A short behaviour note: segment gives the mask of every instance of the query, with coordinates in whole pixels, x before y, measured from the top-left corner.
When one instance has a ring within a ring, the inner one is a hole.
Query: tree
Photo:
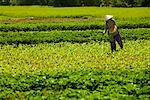
[[[17,0],[16,4],[17,3],[19,5],[38,5],[40,3],[36,0]]]
[[[132,6],[130,7],[135,7],[137,4],[137,0],[128,0],[128,5]]]
[[[121,7],[129,7],[144,6],[150,6],[150,0],[0,0],[0,5],[46,5],[50,6],[65,7],[80,6],[106,6]]]
[[[150,5],[150,0],[142,0],[142,6],[147,7],[149,7]]]
[[[106,6],[110,6],[112,4],[112,0],[104,0]]]
[[[55,6],[59,6],[57,7],[62,6],[64,7],[71,6],[69,7],[74,6],[79,6],[80,4],[80,0],[54,0],[53,5]]]
[[[128,4],[128,0],[113,0],[112,2],[112,6],[117,7],[128,7],[129,5]]]
[[[17,3],[18,5],[17,0],[10,0],[10,5],[17,5]]]
[[[9,0],[0,0],[0,5],[9,5]]]

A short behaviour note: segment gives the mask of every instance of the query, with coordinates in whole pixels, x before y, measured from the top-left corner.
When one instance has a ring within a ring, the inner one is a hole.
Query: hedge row
[[[1,32],[0,35],[0,43],[3,44],[8,44],[17,43],[28,44],[41,43],[45,42],[49,43],[54,42],[54,43],[63,42],[76,42],[81,43],[85,42],[98,41],[108,41],[109,39],[108,35],[103,35],[101,34],[102,30],[88,30],[84,31],[47,31],[39,32],[35,31],[29,32]],[[135,40],[142,39],[149,40],[150,38],[150,29],[123,29],[119,31],[121,32],[122,39],[127,40]]]
[[[15,31],[13,32],[18,31],[41,31],[58,30],[89,30],[100,29],[104,29],[104,25],[105,23],[101,21],[83,21],[81,22],[57,22],[53,23],[55,22],[45,23],[24,23],[8,24],[1,24],[0,27],[0,31],[8,32],[9,31]],[[150,21],[145,19],[140,19],[142,20],[130,20],[118,21],[117,23],[119,28],[126,29],[126,28],[130,29],[135,28],[150,28]]]

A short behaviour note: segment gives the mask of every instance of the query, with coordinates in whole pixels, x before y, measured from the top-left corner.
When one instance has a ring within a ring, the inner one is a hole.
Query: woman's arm
[[[107,32],[108,30],[107,21],[106,24],[105,23],[103,34]]]

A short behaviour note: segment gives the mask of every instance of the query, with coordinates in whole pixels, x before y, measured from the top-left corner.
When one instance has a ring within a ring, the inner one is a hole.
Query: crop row
[[[116,70],[117,71],[109,70],[93,70],[79,70],[81,71],[71,72],[59,72],[55,74],[48,73],[39,73],[23,75],[18,75],[14,76],[5,74],[7,75],[6,76],[2,75],[0,80],[1,80],[0,86],[1,90],[0,98],[3,97],[3,99],[13,98],[24,99],[22,98],[31,99],[31,97],[42,98],[61,99],[61,98],[65,99],[72,98],[77,99],[81,98],[92,99],[106,99],[104,98],[111,99],[117,98],[124,99],[148,99],[150,90],[149,85],[149,78],[150,70],[140,70],[136,71],[132,70],[126,70],[122,71]]]
[[[104,29],[104,25],[105,23],[103,21],[99,20],[95,21],[89,21],[73,22],[57,22],[53,23],[55,22],[43,23],[18,23],[10,24],[4,23],[6,24],[2,23],[0,26],[0,31],[6,31],[4,32],[13,31],[40,31],[57,30],[87,30],[100,29]],[[150,23],[149,19],[145,18],[147,19],[139,19],[141,20],[137,19],[133,20],[132,19],[124,20],[118,20],[117,23],[119,28],[124,28],[122,29],[129,28],[127,29],[138,28],[150,28]]]
[[[8,44],[17,43],[28,44],[41,43],[45,42],[49,43],[56,42],[54,43],[63,42],[76,42],[81,43],[85,42],[98,41],[108,41],[109,39],[107,35],[105,34],[103,35],[101,34],[102,30],[87,30],[85,31],[48,31],[38,32],[34,31],[30,32],[1,32],[0,35],[0,43],[3,44]],[[144,29],[138,28],[140,29],[121,29],[120,32],[123,40],[135,40],[142,39],[149,40],[150,38],[150,29]]]
[[[1,46],[0,55],[0,99],[17,99],[15,98],[22,99],[83,99],[81,98],[90,99],[149,99],[150,85],[149,79],[150,71],[150,63],[149,65],[150,53],[149,51],[150,47],[149,45],[150,41],[148,40],[139,40],[135,41],[128,41],[124,42],[124,49],[109,55],[109,43],[100,43],[96,42],[84,44],[74,43],[76,44],[68,43],[54,43],[48,44],[48,43],[32,45],[24,45],[20,44],[17,49],[10,45],[5,45]]]

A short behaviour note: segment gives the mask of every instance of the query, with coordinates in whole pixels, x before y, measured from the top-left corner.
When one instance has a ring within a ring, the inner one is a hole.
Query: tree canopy
[[[41,5],[45,6],[43,5],[49,6],[64,7],[82,6],[106,6],[121,7],[133,7],[148,6],[149,8],[150,4],[150,0],[0,0],[0,5]]]

